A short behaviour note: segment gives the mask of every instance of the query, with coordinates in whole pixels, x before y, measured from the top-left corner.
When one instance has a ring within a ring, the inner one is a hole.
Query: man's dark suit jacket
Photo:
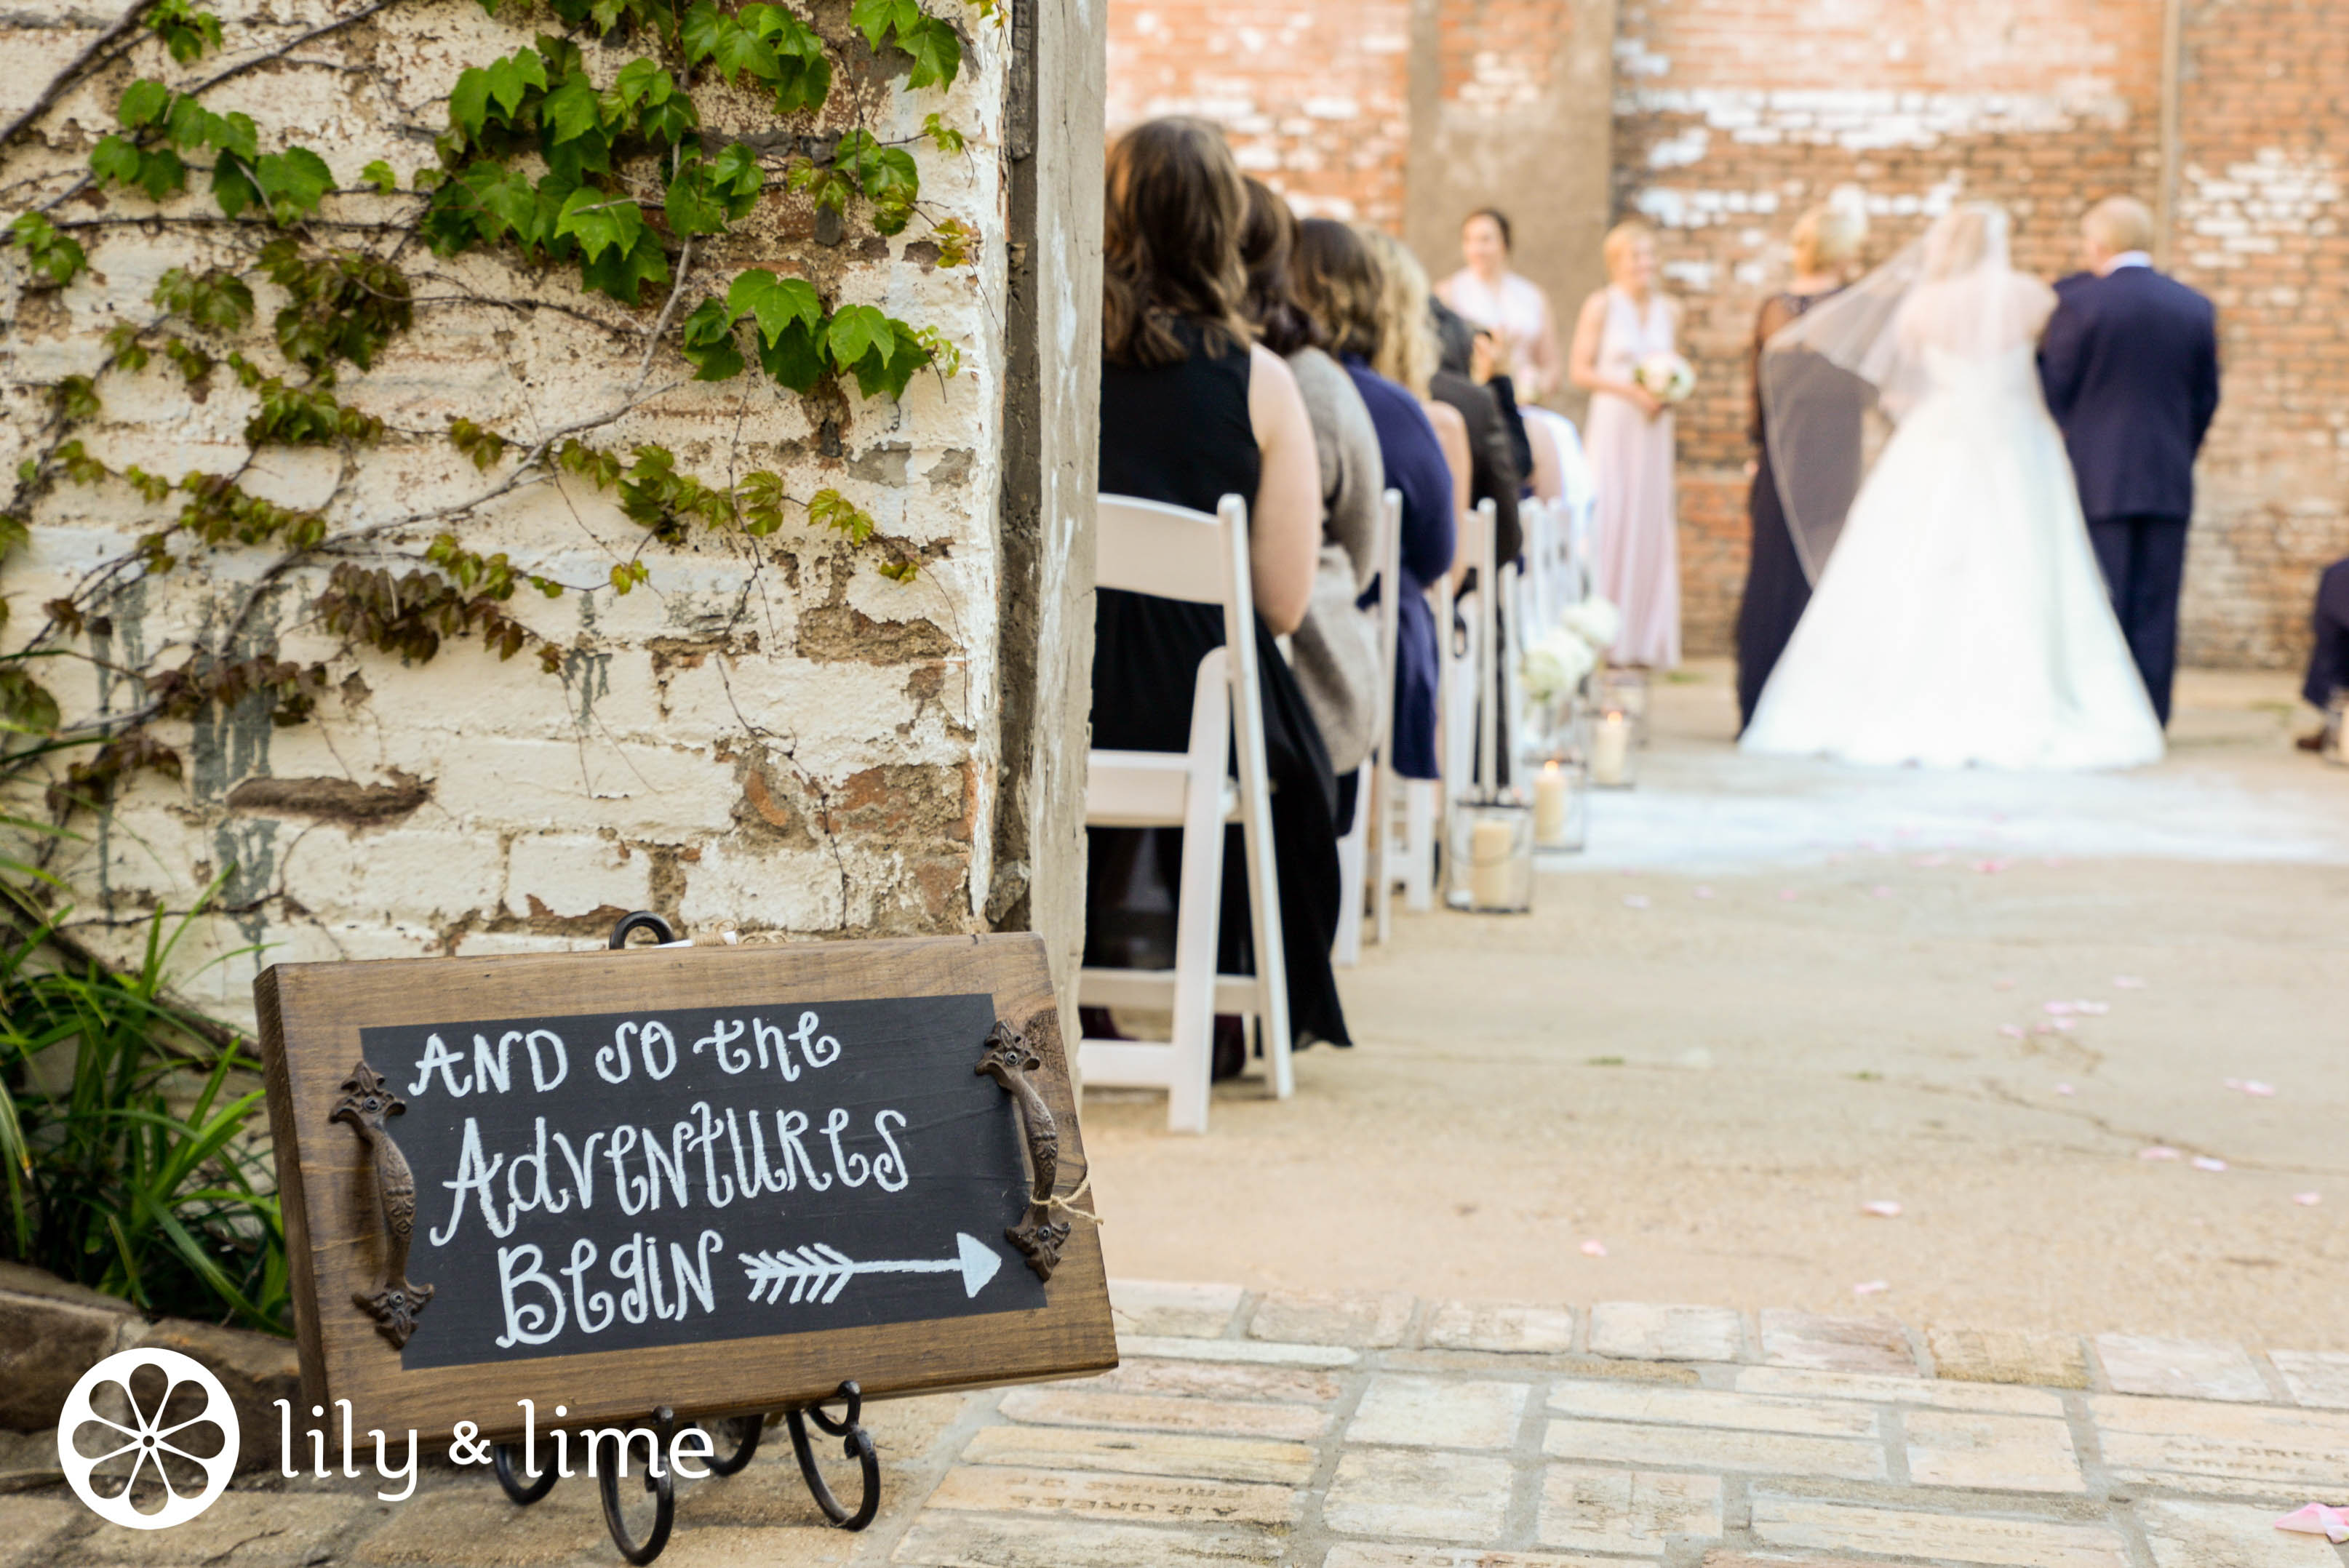
[[[2187,519],[2193,513],[2193,462],[2218,405],[2220,378],[2214,307],[2207,296],[2148,267],[2129,266],[2106,275],[2075,274],[2055,284],[2059,303],[2042,340],[2038,364],[2049,409],[2064,433],[2086,518],[2093,521],[2144,515]]]

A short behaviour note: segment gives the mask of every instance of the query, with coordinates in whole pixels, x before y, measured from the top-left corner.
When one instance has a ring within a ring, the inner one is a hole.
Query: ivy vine
[[[240,61],[178,83],[136,75],[80,171],[15,181],[45,188],[4,231],[26,291],[59,291],[89,271],[88,237],[119,223],[189,235],[226,263],[174,265],[104,338],[101,362],[46,387],[46,417],[0,512],[0,562],[57,487],[119,487],[150,511],[134,549],[89,571],[0,667],[0,780],[46,766],[53,812],[103,805],[131,772],[179,773],[182,761],[153,727],[258,697],[280,724],[307,719],[333,680],[326,664],[287,661],[257,628],[263,600],[298,581],[305,598],[287,626],[325,629],[351,658],[363,650],[422,663],[455,638],[561,673],[567,650],[512,612],[517,594],[626,593],[649,579],[644,547],[679,545],[698,531],[761,541],[798,521],[868,548],[875,521],[835,489],[798,497],[772,469],[717,481],[688,472],[665,446],[602,446],[596,434],[678,385],[758,376],[827,411],[856,397],[899,398],[917,374],[956,375],[960,355],[935,328],[824,295],[814,281],[759,265],[704,283],[706,261],[763,201],[804,199],[823,223],[860,221],[885,237],[923,221],[936,266],[968,264],[978,235],[924,204],[916,149],[961,153],[963,134],[932,111],[915,139],[885,142],[873,131],[865,85],[916,93],[949,88],[964,67],[964,32],[916,0],[853,0],[849,34],[832,38],[788,5],[695,0],[479,0],[491,16],[550,24],[511,53],[458,75],[428,164],[403,172],[377,160],[345,182],[321,150],[289,140],[268,147],[250,116],[207,104],[221,84],[397,3],[373,0]],[[559,311],[595,325],[636,355],[634,379],[613,405],[533,438],[460,416],[436,433],[482,474],[486,488],[467,500],[397,516],[368,516],[350,500],[349,466],[394,432],[349,394],[432,305]],[[130,588],[225,548],[274,551],[211,637],[174,667],[132,669],[143,699],[124,712],[67,719],[39,672],[46,658],[98,655],[116,603]],[[160,369],[202,399],[224,378],[252,397],[244,461],[229,470],[161,474],[103,462],[84,438],[119,379]],[[465,543],[465,523],[517,489],[566,478],[608,495],[646,539],[600,583],[566,583]],[[222,55],[230,30],[189,0],[135,0],[130,12],[46,88],[0,137],[0,153],[81,80],[144,47],[186,68]],[[418,249],[441,259],[486,253],[532,273],[576,277],[580,301],[422,295],[409,258]],[[277,448],[325,448],[344,456],[346,479],[319,508],[285,507],[243,488],[254,455]],[[715,93],[733,107],[756,93],[773,129],[735,139],[711,134],[702,110]],[[910,583],[919,558],[891,547],[876,570]],[[972,0],[961,26],[1002,24],[998,0]],[[852,58],[859,84],[843,95],[837,65]]]

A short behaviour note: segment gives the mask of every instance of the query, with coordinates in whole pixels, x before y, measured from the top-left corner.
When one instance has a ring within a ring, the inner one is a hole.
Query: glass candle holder
[[[1484,792],[1457,802],[1453,810],[1446,862],[1446,903],[1450,907],[1475,913],[1519,913],[1530,911],[1533,880],[1534,809],[1511,791],[1497,795]]]
[[[1637,742],[1637,726],[1632,715],[1619,707],[1602,707],[1592,722],[1589,747],[1589,781],[1594,788],[1630,789],[1634,781],[1633,749]]]
[[[1629,717],[1632,726],[1632,744],[1642,748],[1648,744],[1651,687],[1648,671],[1639,668],[1608,667],[1594,676],[1595,705],[1602,714],[1609,709],[1619,710]]]

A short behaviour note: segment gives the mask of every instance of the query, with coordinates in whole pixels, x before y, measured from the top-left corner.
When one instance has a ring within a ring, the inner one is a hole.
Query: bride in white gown
[[[2137,766],[2162,757],[2163,737],[2113,612],[2087,535],[2063,440],[2043,401],[2034,346],[2055,301],[2052,289],[2010,266],[2006,213],[1989,203],[1966,203],[1939,221],[1921,243],[1772,338],[1759,372],[1782,500],[1815,592],[1740,743],[1753,752],[1828,756],[1858,764],[2080,769]],[[1850,407],[1855,385],[1898,423],[1844,515],[1852,469],[1798,444],[1833,421],[1804,418],[1806,401]]]

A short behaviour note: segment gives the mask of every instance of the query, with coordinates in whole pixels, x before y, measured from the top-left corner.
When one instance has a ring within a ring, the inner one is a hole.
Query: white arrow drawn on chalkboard
[[[960,1274],[967,1298],[973,1298],[999,1273],[1003,1261],[997,1253],[970,1234],[957,1233],[957,1255],[944,1259],[856,1261],[826,1243],[816,1243],[792,1249],[738,1254],[750,1283],[750,1300],[780,1303],[788,1286],[790,1303],[828,1304],[836,1299],[855,1275],[884,1274]]]

